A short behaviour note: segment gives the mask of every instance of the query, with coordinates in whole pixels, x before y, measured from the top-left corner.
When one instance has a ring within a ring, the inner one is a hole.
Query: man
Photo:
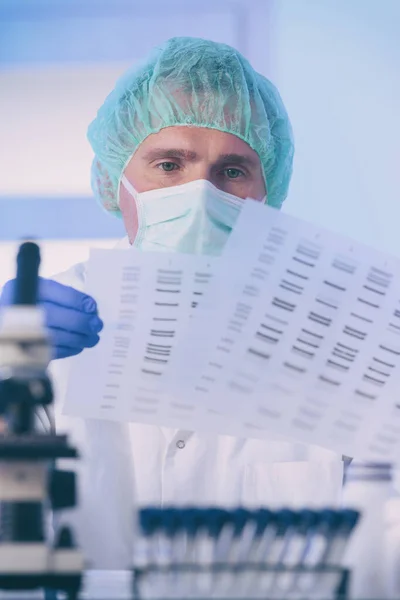
[[[239,199],[250,197],[279,208],[286,197],[292,169],[293,147],[291,127],[279,94],[271,83],[253,70],[249,63],[235,50],[225,45],[199,39],[175,38],[166,43],[138,68],[127,73],[108,97],[89,129],[89,139],[95,153],[92,171],[92,185],[95,197],[106,210],[123,219],[128,236],[119,247],[219,254],[230,231],[223,218],[212,219],[203,205],[193,201],[195,190],[207,180],[208,192],[222,208],[239,205]],[[97,568],[118,570],[128,567],[131,561],[132,527],[132,506],[145,504],[292,505],[296,506],[333,504],[339,501],[343,471],[341,457],[322,449],[272,438],[262,441],[176,431],[160,427],[67,418],[61,414],[65,360],[53,362],[54,370],[63,370],[55,376],[58,403],[56,409],[57,428],[71,431],[84,457],[80,470],[81,504],[76,516],[77,528],[87,554]],[[94,300],[83,293],[85,282],[85,265],[77,265],[54,281],[42,280],[40,293],[54,341],[55,359],[71,357],[98,343],[102,325]],[[3,293],[3,304],[10,298],[11,281]]]

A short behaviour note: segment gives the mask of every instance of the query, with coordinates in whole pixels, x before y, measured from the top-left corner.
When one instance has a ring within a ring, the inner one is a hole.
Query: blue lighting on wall
[[[47,198],[32,198],[14,197],[12,198],[0,198],[0,241],[11,241],[30,237],[53,240],[62,239],[93,239],[122,238],[125,234],[122,220],[106,214],[96,203],[94,199],[87,197],[76,197],[55,199]]]

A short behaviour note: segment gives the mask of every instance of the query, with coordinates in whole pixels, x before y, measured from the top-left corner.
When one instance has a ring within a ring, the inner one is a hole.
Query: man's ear
[[[138,230],[138,217],[136,204],[135,200],[131,194],[127,191],[123,185],[120,185],[120,204],[119,204],[123,219],[125,228],[131,245],[134,241]]]

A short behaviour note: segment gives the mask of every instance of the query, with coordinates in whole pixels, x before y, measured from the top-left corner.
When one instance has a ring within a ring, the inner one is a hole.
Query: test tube
[[[197,516],[198,512],[195,508],[188,507],[179,509],[179,529],[175,538],[174,559],[174,567],[176,570],[174,574],[174,579],[175,597],[178,590],[183,597],[190,597],[194,590],[195,575],[191,569],[196,560],[196,537],[198,524],[198,520]]]
[[[194,570],[194,580],[193,591],[198,598],[209,597],[213,579],[211,570],[212,564],[213,548],[215,543],[214,536],[214,530],[209,526],[214,514],[213,509],[205,509],[193,513],[194,522],[196,551],[195,552],[195,563],[199,571]]]
[[[221,598],[226,596],[226,593],[230,586],[231,579],[231,575],[228,570],[228,565],[230,561],[230,554],[233,544],[235,533],[235,526],[232,512],[224,509],[219,509],[218,526],[215,530],[217,534],[213,548],[213,560],[214,572],[212,598]]]
[[[247,563],[253,560],[253,555],[258,544],[262,527],[266,520],[264,514],[261,514],[261,511],[247,511],[247,520],[244,527],[240,547],[239,545],[238,563]]]
[[[226,521],[224,511],[216,508],[210,508],[203,512],[203,521],[198,536],[198,553],[197,558],[200,569],[197,579],[196,591],[200,598],[207,598],[211,596],[213,588],[215,589],[219,576],[215,569],[214,557],[216,544]]]
[[[266,560],[272,543],[276,536],[278,525],[276,515],[275,513],[267,509],[261,509],[257,512],[258,528],[254,545],[251,551],[249,559],[251,562],[262,563]]]
[[[221,517],[222,526],[214,548],[214,562],[219,563],[227,563],[230,559],[230,554],[233,546],[233,542],[235,535],[235,526],[232,512],[223,509]]]
[[[239,508],[232,511],[229,516],[225,521],[225,525],[228,529],[230,540],[230,544],[225,546],[225,557],[220,553],[220,558],[224,566],[219,575],[218,578],[216,591],[224,597],[233,597],[237,591],[237,578],[239,559],[241,552],[241,544],[243,533],[248,521],[248,511]]]
[[[142,573],[139,580],[140,594],[144,598],[158,598],[162,592],[159,573],[150,571],[151,567],[156,567],[159,555],[158,548],[158,543],[161,525],[161,512],[158,508],[149,508],[140,511],[139,518],[139,525],[141,534],[136,541],[134,556],[134,566],[139,569]]]
[[[277,593],[279,597],[290,590],[293,590],[296,584],[297,574],[291,570],[296,567],[300,569],[303,565],[319,524],[319,513],[312,510],[305,509],[296,513],[297,526],[294,529],[291,535],[287,537],[286,542],[281,554],[279,565],[283,572],[276,573],[271,589],[271,594]]]
[[[250,540],[254,538],[256,527],[254,520],[250,518],[250,512],[242,508],[238,508],[233,512],[234,533],[233,542],[229,554],[229,562],[239,564],[243,558],[244,555],[250,544]]]
[[[321,568],[324,567],[324,557],[342,522],[341,511],[330,509],[325,509],[319,512],[319,522],[313,534],[300,566],[306,570],[306,573],[299,573],[296,578],[295,585],[299,594],[306,592],[310,594],[312,589],[316,594],[325,585],[325,589],[334,589],[334,580],[325,573],[321,572]]]
[[[210,595],[217,589],[220,582],[220,573],[218,572],[219,566],[215,561],[215,556],[217,544],[226,523],[226,512],[223,510],[214,508],[209,510],[207,523],[208,533],[210,540],[209,552],[206,558],[207,560],[205,565],[208,570],[209,577],[204,582],[205,589],[209,591]]]
[[[176,564],[177,550],[175,546],[176,539],[179,539],[179,535],[182,525],[182,514],[180,509],[169,507],[160,510],[160,524],[158,538],[158,550],[157,563],[158,569],[159,587],[162,591],[162,598],[171,598],[176,597],[176,591],[179,587],[179,572],[176,568]]]
[[[338,527],[335,535],[331,536],[321,560],[321,564],[338,565],[342,563],[348,542],[360,518],[360,514],[358,511],[351,509],[346,509],[341,511],[341,522]]]
[[[264,571],[260,571],[259,580],[259,588],[261,595],[270,594],[273,585],[275,580],[275,570],[281,566],[282,556],[287,543],[295,532],[298,524],[298,514],[290,509],[282,509],[275,513],[276,534],[264,559],[269,570]]]
[[[317,580],[314,585],[315,592],[317,593],[321,590],[336,590],[340,583],[342,575],[341,568],[348,543],[360,517],[358,512],[350,509],[340,511],[339,516],[339,521],[331,527],[331,531],[327,533],[327,543],[319,564],[322,570]],[[331,573],[327,570],[324,575],[323,569],[328,567],[335,569]],[[320,581],[324,583],[323,587]]]
[[[232,573],[231,584],[228,590],[228,597],[239,598],[243,597],[243,590],[249,585],[248,568],[249,558],[256,541],[256,534],[258,527],[257,516],[256,512],[243,509],[237,509],[234,514],[235,526],[235,535],[233,549],[230,562],[234,564]]]
[[[238,595],[243,599],[256,594],[257,588],[257,584],[259,580],[259,571],[260,563],[256,559],[259,548],[262,543],[267,547],[275,535],[276,531],[273,525],[273,513],[267,509],[260,509],[252,513],[252,520],[256,523],[256,527],[247,556],[247,565],[247,570],[243,571],[241,578],[240,585],[238,585]]]

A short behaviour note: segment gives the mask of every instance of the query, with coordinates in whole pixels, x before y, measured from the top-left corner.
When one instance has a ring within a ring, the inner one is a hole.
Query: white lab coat
[[[233,506],[241,504],[251,506],[267,505],[276,507],[282,505],[297,507],[335,505],[340,502],[343,474],[342,457],[324,449],[281,440],[272,435],[269,440],[242,439],[228,436],[180,431],[135,423],[127,424],[67,417],[61,413],[70,359],[53,362],[52,369],[57,399],[55,409],[56,426],[59,431],[67,431],[80,449],[82,456],[79,467],[80,505],[71,517],[76,525],[79,540],[94,567],[101,569],[123,569],[130,566],[133,533],[132,516],[134,506],[180,504]],[[83,262],[53,279],[83,291],[86,269]],[[126,239],[118,247],[130,247]]]

